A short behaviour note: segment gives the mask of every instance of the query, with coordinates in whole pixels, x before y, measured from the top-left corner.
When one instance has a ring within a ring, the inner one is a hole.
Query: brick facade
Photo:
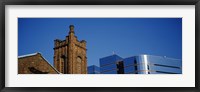
[[[18,74],[58,74],[59,72],[51,66],[48,62],[48,61],[45,60],[40,53],[33,53],[35,54],[24,56],[18,57]]]

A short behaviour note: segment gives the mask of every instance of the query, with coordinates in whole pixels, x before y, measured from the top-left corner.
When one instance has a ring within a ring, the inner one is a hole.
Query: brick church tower
[[[85,40],[79,41],[78,40],[76,36],[75,37],[74,26],[72,25],[69,26],[70,31],[69,31],[68,35],[65,40],[60,40],[58,39],[54,40],[54,67],[60,72],[64,74],[87,74],[87,65],[86,48],[86,42]]]

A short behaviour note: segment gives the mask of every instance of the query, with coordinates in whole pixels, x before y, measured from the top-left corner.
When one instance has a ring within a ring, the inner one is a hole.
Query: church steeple
[[[67,35],[65,40],[55,40],[54,55],[54,65],[59,72],[66,74],[86,74],[87,72],[87,64],[86,47],[86,41],[82,40],[83,41],[78,41],[77,38],[74,33],[74,25],[70,25],[68,31],[69,29],[68,37]]]
[[[74,33],[74,25],[70,25],[69,28],[70,29],[69,34],[72,33]]]

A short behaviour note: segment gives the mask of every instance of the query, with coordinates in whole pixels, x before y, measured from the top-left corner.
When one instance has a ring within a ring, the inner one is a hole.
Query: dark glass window
[[[136,72],[138,70],[138,66],[136,60],[134,60],[134,66]]]

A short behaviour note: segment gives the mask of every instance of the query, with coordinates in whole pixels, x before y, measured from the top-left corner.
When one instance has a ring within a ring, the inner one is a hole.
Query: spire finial
[[[71,25],[69,26],[70,30],[74,30],[74,25]]]
[[[74,33],[74,25],[70,25],[69,27],[70,31],[71,34],[71,32]]]

